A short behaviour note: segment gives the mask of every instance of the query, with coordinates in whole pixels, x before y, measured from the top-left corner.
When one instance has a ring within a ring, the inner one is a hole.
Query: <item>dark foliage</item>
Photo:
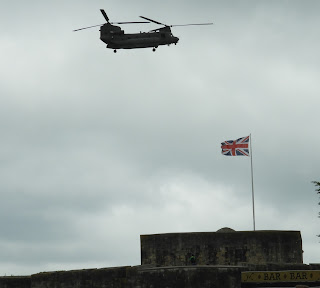
[[[313,181],[311,182],[315,184],[317,193],[320,194],[320,182],[316,181]],[[319,211],[318,216],[320,219],[320,213]],[[319,237],[320,237],[320,233],[319,235],[316,236]],[[320,205],[320,202],[317,204]]]

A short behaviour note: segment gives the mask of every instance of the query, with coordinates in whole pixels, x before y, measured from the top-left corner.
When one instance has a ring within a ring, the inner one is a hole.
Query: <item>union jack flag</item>
[[[240,138],[236,140],[228,140],[221,143],[222,153],[223,155],[230,156],[249,156],[249,137],[251,136],[245,136],[247,137]]]

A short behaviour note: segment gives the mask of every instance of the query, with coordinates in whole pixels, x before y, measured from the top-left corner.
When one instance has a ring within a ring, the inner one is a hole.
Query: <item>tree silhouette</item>
[[[316,190],[317,194],[320,194],[320,182],[316,181],[312,181],[312,183],[314,183],[316,187]],[[318,216],[320,219],[320,213],[319,211]],[[320,237],[320,233],[319,235],[316,236]],[[320,202],[317,204],[320,205]]]

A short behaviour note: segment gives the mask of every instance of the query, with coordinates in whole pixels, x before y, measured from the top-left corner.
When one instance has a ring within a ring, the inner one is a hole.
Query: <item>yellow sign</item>
[[[320,270],[310,270],[300,271],[272,271],[250,272],[241,272],[241,283],[261,283],[265,282],[269,283],[286,282],[320,282]]]

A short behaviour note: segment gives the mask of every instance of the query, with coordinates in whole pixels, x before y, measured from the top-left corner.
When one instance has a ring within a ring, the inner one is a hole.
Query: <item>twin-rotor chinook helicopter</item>
[[[149,21],[131,22],[110,22],[108,17],[106,13],[103,9],[99,9],[107,22],[106,23],[78,29],[74,30],[75,31],[91,28],[95,27],[100,26],[100,40],[107,44],[107,48],[114,49],[115,54],[118,49],[128,49],[147,48],[152,47],[154,52],[158,46],[163,45],[177,44],[179,38],[174,36],[171,32],[171,27],[179,26],[202,25],[212,25],[213,23],[182,24],[178,25],[167,25],[151,19],[146,17],[140,16],[142,18]],[[126,34],[119,26],[111,25],[113,24],[126,24],[145,23],[149,23],[152,22],[164,26],[160,28],[155,29],[148,32],[143,32],[131,34]]]

